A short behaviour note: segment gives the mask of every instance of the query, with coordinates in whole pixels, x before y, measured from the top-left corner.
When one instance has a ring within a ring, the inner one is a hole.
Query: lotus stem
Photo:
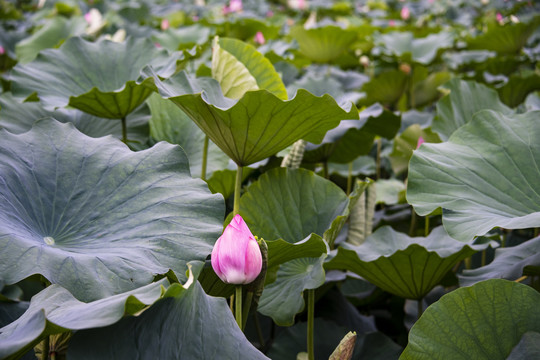
[[[414,208],[411,207],[411,220],[409,232],[409,236],[412,237],[414,236],[415,232],[417,218],[416,215]]]
[[[235,300],[236,307],[235,309],[235,313],[236,321],[240,329],[242,330],[243,326],[242,317],[242,285],[236,285]]]
[[[423,312],[423,298],[419,299],[418,298],[417,305],[417,318],[418,320],[421,316]]]
[[[383,139],[379,138],[376,140],[377,144],[376,163],[376,180],[379,180],[381,175],[381,158],[382,144],[382,140]]]
[[[325,179],[329,179],[329,175],[328,162],[326,161],[324,161],[323,165],[323,169],[324,177]]]
[[[261,327],[257,312],[255,311],[253,314],[256,331],[258,338],[260,346],[259,349],[264,349],[265,347],[265,342]]]
[[[486,265],[486,250],[483,250],[481,256],[481,265],[482,267]]]
[[[348,170],[347,187],[347,196],[351,194],[350,193],[352,188],[352,177],[353,162],[351,161],[348,166]]]
[[[241,188],[242,180],[243,167],[239,165],[238,164],[237,170],[235,183],[234,200],[233,212],[233,216],[239,214],[239,204]]]
[[[425,219],[425,236],[426,238],[429,234],[430,223],[429,216],[426,216]]]
[[[208,136],[205,136],[203,148],[202,160],[201,175],[201,179],[205,181],[206,181],[207,163],[208,151],[209,141]]]
[[[125,116],[121,118],[122,130],[122,143],[123,141],[126,145],[128,141],[127,136],[127,125],[126,118]]]
[[[316,290],[312,289],[307,290],[308,296],[308,301],[307,299],[308,304],[307,315],[307,344],[308,360],[314,360],[314,315],[315,295],[315,291]]]

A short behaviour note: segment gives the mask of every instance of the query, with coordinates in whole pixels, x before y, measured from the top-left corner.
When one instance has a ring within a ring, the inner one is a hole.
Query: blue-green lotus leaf
[[[0,280],[6,284],[13,284],[33,274],[40,274],[50,281],[64,287],[80,300],[93,300],[133,289],[151,282],[157,274],[163,274],[172,269],[180,279],[185,279],[186,263],[192,260],[204,260],[211,251],[213,244],[222,231],[224,204],[221,195],[212,195],[203,181],[191,178],[186,155],[180,147],[162,142],[147,150],[134,152],[113,137],[91,138],[83,135],[70,124],[62,124],[50,118],[37,122],[29,132],[17,135],[0,130],[0,272]]]
[[[35,93],[46,107],[51,108],[70,106],[99,117],[115,119],[123,118],[140,105],[152,92],[148,87],[143,85],[140,72],[146,65],[153,65],[161,76],[170,76],[176,69],[176,61],[181,55],[171,55],[165,50],[160,50],[148,39],[129,39],[122,44],[104,40],[93,43],[78,37],[71,37],[58,49],[48,49],[43,51],[29,64],[18,64],[11,73],[12,91],[16,97],[27,97]]]

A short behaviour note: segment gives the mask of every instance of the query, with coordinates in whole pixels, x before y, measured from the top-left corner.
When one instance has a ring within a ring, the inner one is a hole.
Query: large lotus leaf
[[[382,73],[363,85],[361,91],[366,93],[366,97],[360,100],[359,104],[368,106],[374,103],[378,102],[386,106],[394,106],[402,96],[406,88],[408,81],[408,77],[404,72],[397,70],[390,70]]]
[[[530,332],[525,333],[518,344],[514,348],[506,360],[511,360],[536,359],[540,358],[540,332]]]
[[[475,113],[481,110],[488,109],[497,111],[506,114],[511,114],[513,111],[501,102],[496,91],[484,85],[471,81],[466,81],[455,78],[444,85],[444,88],[450,91],[449,94],[442,98],[437,104],[437,116],[434,118],[432,127],[440,136],[442,140],[447,140],[455,130],[470,121]]]
[[[517,23],[519,24],[510,23],[503,26],[496,24],[490,27],[486,33],[476,37],[467,39],[467,44],[469,49],[484,49],[494,51],[500,54],[516,55],[527,42],[528,38],[533,34],[540,24],[540,16],[537,16],[527,23]]]
[[[352,359],[391,360],[397,359],[403,349],[379,331],[365,334],[357,334],[357,339]],[[300,322],[278,334],[268,354],[272,359],[289,360],[296,360],[301,358],[296,355],[306,351],[306,346],[307,322]],[[314,351],[316,359],[328,359],[343,337],[348,333],[349,329],[330,321],[319,318],[315,318],[314,325]]]
[[[322,236],[330,229],[334,220],[338,217],[348,214],[349,199],[343,191],[338,186],[306,169],[275,168],[265,173],[259,177],[258,181],[252,184],[240,200],[240,213],[254,234],[269,240],[282,239],[290,243],[296,243],[308,237],[312,233]]]
[[[517,246],[508,248],[502,248],[495,250],[495,258],[489,265],[471,270],[464,270],[462,274],[459,278],[461,286],[468,286],[487,279],[500,278],[510,280],[515,280],[523,275],[523,269],[527,266],[535,266],[540,267],[540,237],[527,241]]]
[[[208,186],[212,193],[221,193],[226,200],[233,195],[235,186],[236,178],[236,174],[237,170],[224,169],[226,170],[218,170],[212,173],[210,177],[207,181]],[[242,171],[242,182],[245,181],[254,170],[254,168],[244,167]]]
[[[150,133],[153,139],[157,141],[166,141],[172,144],[180,145],[185,152],[188,158],[192,176],[200,178],[203,158],[203,150],[205,135],[189,117],[177,106],[170,101],[163,99],[157,94],[152,94],[147,101],[147,103],[152,114],[150,121]],[[228,156],[221,151],[215,144],[209,141],[208,146],[206,173],[208,178],[214,171],[225,168],[229,161]]]
[[[445,275],[456,263],[470,256],[479,250],[485,249],[488,245],[477,245],[465,244],[453,239],[440,227],[433,229],[428,237],[411,238],[405,234],[394,231],[390,226],[384,226],[368,237],[362,245],[354,246],[346,243],[342,244],[333,258],[325,264],[325,269],[338,269],[351,271],[363,277],[370,282],[386,291],[404,298],[415,299],[421,299],[442,280]]]
[[[165,50],[158,50],[150,40],[130,38],[125,43],[117,43],[105,40],[94,43],[86,41],[79,37],[71,37],[58,49],[48,49],[41,52],[34,61],[27,64],[18,64],[11,73],[12,91],[16,97],[27,97],[35,92],[46,106],[52,108],[70,106],[99,117],[115,119],[123,118],[136,108],[151,94],[151,90],[139,81],[140,71],[146,66],[151,64],[160,69],[160,76],[169,76],[174,72],[178,55],[172,56]]]
[[[409,334],[409,342],[400,358],[404,360],[470,359],[487,360],[505,360],[524,335],[528,331],[540,332],[540,294],[535,290],[525,285],[500,279],[494,279],[485,281],[469,287],[460,288],[444,296],[438,301],[430,306],[412,328]]]
[[[447,142],[440,144],[423,144],[413,155],[410,161],[407,196],[408,202],[413,205],[418,214],[426,215],[440,207],[443,212],[443,224],[450,235],[456,239],[467,242],[478,235],[483,235],[496,226],[511,229],[535,227],[540,226],[540,185],[539,181],[540,145],[534,140],[540,133],[538,118],[540,112],[535,111],[520,115],[507,116],[490,110],[484,110],[473,116],[473,120],[456,131]]]
[[[281,264],[277,272],[277,279],[271,283],[266,285],[260,298],[257,310],[262,314],[271,317],[277,325],[284,326],[290,326],[294,324],[295,315],[304,309],[305,303],[302,295],[304,290],[317,288],[324,284],[325,278],[325,273],[323,268],[323,264],[326,253],[318,258],[304,257]]]
[[[333,25],[329,25],[323,27],[306,29],[302,26],[295,26],[290,30],[290,34],[298,43],[302,54],[311,60],[322,63],[329,62],[336,59],[342,55],[357,38],[357,32],[351,29],[342,29],[341,27]]]
[[[437,89],[443,84],[450,80],[452,76],[449,72],[443,71],[430,73],[425,79],[414,84],[413,89],[414,98],[409,99],[413,107],[421,107],[430,104],[438,99],[441,95],[441,92]]]
[[[238,101],[226,98],[222,94],[219,84],[211,79],[196,80],[190,78],[183,72],[163,82],[148,68],[146,74],[154,78],[157,88],[162,96],[170,99],[184,111],[209,137],[212,141],[240,166],[246,166],[266,158],[284,149],[299,139],[303,139],[316,143],[320,142],[328,130],[338,125],[342,119],[358,119],[358,110],[352,105],[347,111],[340,107],[330,95],[318,97],[300,89],[294,99],[283,101],[267,90],[249,91]]]
[[[274,23],[253,17],[242,16],[234,18],[220,24],[227,37],[239,39],[247,41],[253,38],[259,30],[263,34],[265,39],[275,39],[280,34],[280,26]],[[261,3],[256,3],[256,6],[259,7]]]
[[[56,47],[69,37],[83,34],[87,25],[86,21],[81,17],[75,17],[68,19],[58,16],[51,19],[41,28],[29,37],[28,37],[17,43],[15,50],[17,57],[20,63],[27,63],[33,60],[41,50]]]
[[[70,124],[63,124],[51,119],[38,121],[28,133],[16,135],[0,130],[0,198],[0,280],[7,284],[15,283],[33,274],[41,274],[52,283],[60,284],[81,300],[93,300],[135,288],[150,283],[155,275],[175,271],[179,279],[185,279],[186,262],[193,260],[204,260],[211,251],[212,245],[222,231],[224,205],[221,195],[211,195],[205,183],[190,176],[186,156],[180,148],[162,142],[145,151],[133,152],[119,141],[110,137],[95,139],[83,135]]]
[[[431,34],[423,38],[415,38],[412,32],[392,32],[385,34],[381,34],[375,37],[375,43],[383,45],[385,49],[383,51],[390,55],[394,55],[401,58],[405,61],[412,61],[427,65],[431,63],[436,57],[438,50],[451,47],[453,46],[454,38],[453,34],[448,32],[441,32],[437,34]]]
[[[397,175],[407,170],[410,159],[417,147],[418,141],[421,137],[425,142],[432,143],[439,143],[441,140],[438,135],[429,128],[422,129],[420,125],[414,124],[410,126],[398,136],[394,139],[392,153],[388,156],[393,170]]]
[[[0,358],[16,358],[29,350],[42,339],[49,335],[58,334],[72,330],[80,330],[111,325],[118,321],[125,315],[132,315],[161,298],[169,282],[164,279],[159,282],[150,284],[135,290],[92,302],[86,303],[77,300],[69,291],[58,285],[52,285],[33,297],[28,308],[21,317],[0,330]]]
[[[376,135],[390,139],[394,137],[399,129],[401,117],[385,109],[379,104],[375,104],[360,112],[360,120],[342,120],[337,128],[332,129],[327,132],[320,145],[311,144],[307,144],[304,156],[304,161],[309,162],[322,162],[349,163],[360,155],[368,154],[372,147]]]
[[[448,66],[453,70],[457,70],[468,65],[473,64],[477,64],[485,62],[487,60],[496,56],[495,52],[483,50],[472,50],[470,51],[464,50],[457,52],[446,51],[442,56]]]
[[[64,123],[71,122],[80,131],[84,134],[91,137],[102,137],[108,135],[112,135],[118,139],[122,139],[122,125],[120,121],[113,121],[88,114],[76,109],[57,109],[52,111],[45,109],[40,102],[28,102],[20,103],[9,93],[3,93],[0,97],[0,128],[3,128],[12,133],[17,134],[23,133],[29,131],[34,123],[39,119],[47,117],[52,117],[59,121]],[[149,116],[147,107],[143,106],[138,108],[127,116],[127,136],[129,143],[145,144],[148,139],[148,124]]]
[[[225,299],[208,296],[197,281],[188,286],[176,284],[170,286],[164,296],[139,316],[126,317],[114,325],[103,328],[79,331],[73,336],[68,351],[68,358],[79,359],[160,359],[164,360],[181,359],[268,359],[249,342],[237,325]]]
[[[266,58],[252,46],[237,39],[221,38],[216,37],[213,44],[212,55],[212,76],[220,83],[223,94],[229,98],[238,99],[242,97],[247,91],[254,90],[265,89],[272,93],[281,100],[287,100],[288,96],[284,85],[279,75],[274,68],[270,61]]]
[[[202,26],[198,24],[195,24],[190,26],[186,26],[179,28],[170,28],[165,31],[156,33],[152,36],[152,40],[159,44],[170,51],[173,51],[190,48],[194,45],[204,45],[208,40],[212,32],[211,28]]]
[[[540,76],[533,71],[522,74],[515,74],[511,75],[508,81],[505,85],[498,89],[498,91],[502,101],[507,105],[511,107],[516,107],[524,101],[529,93],[540,90]]]

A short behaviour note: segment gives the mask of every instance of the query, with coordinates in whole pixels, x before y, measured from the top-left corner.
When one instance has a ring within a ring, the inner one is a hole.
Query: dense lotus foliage
[[[540,350],[540,2],[529,0],[231,0],[226,2],[209,0],[0,0],[0,359],[404,359],[533,359]]]

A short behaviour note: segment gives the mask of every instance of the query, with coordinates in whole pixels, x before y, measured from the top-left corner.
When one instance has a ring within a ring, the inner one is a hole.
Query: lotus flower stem
[[[377,145],[376,162],[376,180],[379,180],[381,175],[381,156],[382,144],[382,140],[383,139],[379,138],[375,141],[377,141]]]
[[[423,236],[427,237],[429,235],[430,223],[429,216],[426,216],[425,219],[425,227],[424,232],[425,230],[425,235]]]
[[[203,148],[202,160],[201,175],[201,179],[205,181],[206,181],[207,163],[208,151],[209,141],[208,136],[205,136]]]
[[[416,223],[417,219],[415,210],[411,206],[411,221],[409,231],[409,236],[412,237],[413,237],[415,233]]]
[[[486,250],[484,250],[482,251],[481,260],[481,265],[482,267],[486,265]]]
[[[418,299],[417,304],[417,318],[418,320],[421,316],[423,312],[423,299],[421,298],[422,299]]]
[[[307,290],[308,297],[307,304],[308,307],[307,312],[307,344],[308,360],[314,360],[314,315],[315,291],[316,290],[312,289]]]
[[[324,161],[323,165],[323,169],[324,177],[325,179],[329,179],[329,175],[328,162],[326,161]]]
[[[243,326],[242,317],[242,286],[243,285],[239,284],[234,288],[236,288],[235,297],[235,305],[236,303],[235,314],[236,320],[239,327],[242,331]]]
[[[128,141],[127,136],[127,129],[126,118],[125,116],[121,118],[122,130],[122,143],[123,141],[126,145]]]
[[[237,170],[235,183],[234,200],[233,212],[233,216],[239,214],[239,204],[241,188],[243,171],[243,167],[239,165],[238,164]]]

